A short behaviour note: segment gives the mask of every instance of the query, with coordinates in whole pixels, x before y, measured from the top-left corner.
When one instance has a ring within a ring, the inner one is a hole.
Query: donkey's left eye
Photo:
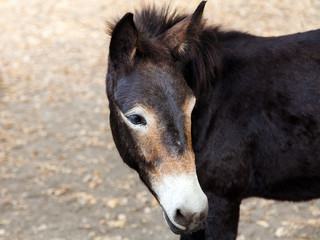
[[[147,123],[145,119],[140,115],[136,114],[132,114],[132,115],[127,116],[128,119],[132,124],[137,125],[141,125],[145,126]]]

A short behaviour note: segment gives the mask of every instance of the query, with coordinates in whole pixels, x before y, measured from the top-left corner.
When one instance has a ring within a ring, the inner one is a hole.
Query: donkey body
[[[146,9],[136,14],[134,21],[132,14],[126,14],[112,29],[107,80],[107,91],[110,109],[110,121],[114,140],[123,160],[138,172],[141,178],[163,207],[165,217],[172,231],[182,235],[180,239],[236,239],[240,204],[242,199],[254,196],[278,200],[303,201],[320,197],[320,30],[278,37],[259,37],[238,32],[224,32],[213,26],[206,26],[201,16],[206,2],[202,2],[191,16],[174,14],[169,15],[167,10]]]

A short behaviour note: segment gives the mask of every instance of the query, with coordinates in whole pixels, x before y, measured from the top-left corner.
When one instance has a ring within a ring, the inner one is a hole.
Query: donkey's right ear
[[[131,63],[136,51],[138,38],[138,32],[134,23],[133,18],[133,13],[128,13],[117,23],[112,32],[110,45],[109,52],[110,60],[118,64],[129,64]]]

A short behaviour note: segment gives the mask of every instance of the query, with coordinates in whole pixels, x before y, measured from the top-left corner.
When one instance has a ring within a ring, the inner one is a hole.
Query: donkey
[[[218,27],[208,26],[202,16],[205,2],[201,2],[192,15],[171,13],[167,9],[146,8],[134,14],[128,13],[110,27],[111,40],[110,44],[106,88],[109,104],[111,129],[116,146],[124,162],[137,171],[141,179],[160,203],[166,221],[173,232],[181,235],[181,239],[236,239],[239,218],[239,209],[242,199],[255,196],[270,199],[294,201],[305,201],[320,197],[320,30],[277,37],[260,37],[235,31],[221,31]]]

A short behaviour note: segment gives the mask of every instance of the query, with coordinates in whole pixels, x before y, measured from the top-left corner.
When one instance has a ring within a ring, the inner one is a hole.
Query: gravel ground
[[[29,240],[48,239],[52,240],[75,239],[80,240],[91,239],[95,240],[148,239],[158,240],[179,238],[168,229],[162,218],[161,210],[156,201],[141,183],[136,174],[123,164],[112,142],[108,120],[107,100],[105,94],[104,78],[106,71],[108,38],[105,33],[105,20],[114,18],[141,6],[141,1],[55,0],[0,0],[0,209],[0,240]],[[320,27],[320,0],[277,1],[209,0],[205,10],[205,16],[213,23],[223,25],[225,29],[237,29],[260,35],[271,36],[315,29]],[[253,199],[247,199],[241,206],[241,220],[238,239],[272,240],[277,239],[320,239],[320,201],[313,201],[299,204]],[[180,6],[189,11],[194,10],[199,1],[172,1],[173,6]]]

